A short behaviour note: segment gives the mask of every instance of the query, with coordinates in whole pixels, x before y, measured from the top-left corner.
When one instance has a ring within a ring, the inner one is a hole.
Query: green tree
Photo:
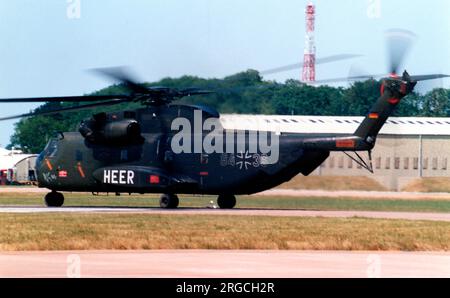
[[[423,116],[422,110],[422,106],[423,98],[420,94],[414,92],[403,98],[401,102],[397,107],[396,111],[394,112],[393,116],[398,117],[408,117]]]
[[[346,88],[337,88],[326,86],[317,87],[304,84],[295,80],[289,80],[284,83],[264,80],[256,70],[248,70],[222,79],[208,79],[191,76],[185,76],[178,78],[165,78],[157,82],[143,84],[147,86],[162,86],[181,89],[193,87],[214,91],[215,93],[202,96],[188,97],[181,99],[179,103],[190,104],[204,104],[215,108],[221,113],[304,115],[349,116],[361,116],[366,114],[380,95],[381,82],[373,80],[362,82],[357,82]],[[16,125],[9,147],[20,148],[27,152],[40,152],[44,147],[48,139],[57,131],[76,131],[80,121],[102,111],[108,112],[141,107],[139,103],[129,103],[120,105],[38,117],[38,116],[21,119]],[[436,89],[423,96],[417,93],[413,93],[404,98],[395,113],[396,116],[428,116],[432,117],[443,116],[450,116],[450,90]],[[95,92],[93,95],[129,94],[129,90],[119,84]],[[80,103],[45,103],[35,111],[46,111],[74,105],[80,105]]]
[[[431,117],[446,117],[450,116],[450,106],[449,95],[448,90],[442,89],[434,89],[428,93],[423,97],[422,110],[422,116]]]
[[[39,116],[21,119],[18,123],[15,124],[15,133],[11,138],[11,142],[8,147],[13,147],[21,149],[26,153],[33,153],[40,152],[45,146],[49,138],[57,131],[67,131],[73,129],[73,122],[71,118],[61,114],[53,114],[55,115],[43,116]],[[46,111],[62,107],[59,103],[47,103],[37,109],[36,111]]]
[[[376,101],[380,96],[381,82],[374,80],[369,80],[362,82],[356,82],[343,92],[342,109],[340,115],[359,116],[366,115],[369,111],[370,108]]]

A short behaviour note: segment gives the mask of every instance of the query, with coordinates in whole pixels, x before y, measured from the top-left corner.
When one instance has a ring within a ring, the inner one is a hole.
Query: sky
[[[128,66],[144,81],[154,81],[170,76],[195,75],[205,77],[223,77],[249,68],[263,70],[298,62],[303,59],[305,31],[304,10],[307,0],[72,0],[0,0],[0,98],[77,95],[86,94],[108,86],[113,83],[86,71],[93,68]],[[364,56],[355,60],[317,66],[317,79],[348,76],[351,68],[363,69],[366,73],[385,73],[387,60],[383,33],[388,29],[399,28],[413,31],[417,36],[416,44],[404,63],[410,74],[450,73],[450,0],[413,1],[407,0],[316,0],[316,42],[318,58],[344,53],[359,54]],[[0,117],[24,113],[36,108],[36,104],[1,104]],[[0,122],[0,146],[6,146],[13,132],[15,120]],[[300,69],[269,76],[265,79],[284,81],[291,78],[300,79]],[[450,80],[446,79],[424,86],[424,89],[439,86],[450,87]]]

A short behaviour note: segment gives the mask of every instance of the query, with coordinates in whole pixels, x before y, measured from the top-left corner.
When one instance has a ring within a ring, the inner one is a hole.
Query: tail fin
[[[403,77],[391,76],[391,78],[386,79],[382,82],[381,91],[381,96],[373,106],[368,114],[362,123],[355,132],[354,135],[362,139],[370,144],[374,144],[377,137],[381,129],[388,119],[392,114],[402,98],[412,92],[417,82],[411,81],[409,74],[404,72]]]
[[[375,145],[376,139],[381,129],[393,112],[403,97],[412,92],[417,82],[412,80],[406,71],[401,78],[397,76],[393,75],[382,82],[381,92],[381,96],[373,106],[368,114],[353,135],[309,138],[303,140],[303,148],[328,151],[369,151],[373,149]]]

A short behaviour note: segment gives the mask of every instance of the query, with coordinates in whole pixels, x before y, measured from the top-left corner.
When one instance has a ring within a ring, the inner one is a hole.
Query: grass
[[[246,197],[241,199],[239,206],[259,208],[267,208],[267,206],[278,206],[275,208],[288,209],[302,209],[311,210],[334,211],[378,211],[413,212],[427,212],[446,213],[450,212],[450,200],[440,200],[428,199],[418,200],[396,199],[350,198],[304,197]]]
[[[434,177],[436,178],[423,178],[414,180],[403,188],[402,191],[413,192],[438,192],[446,193],[450,192],[450,178]]]
[[[339,198],[305,197],[277,197],[255,196],[239,196],[237,208],[262,208],[285,209],[325,210],[332,211],[385,211],[408,212],[427,212],[446,213],[450,212],[450,200],[440,199],[409,199]],[[65,194],[66,197],[65,206],[118,206],[141,207],[159,207],[159,196],[155,195],[147,195],[143,196],[135,195],[131,196],[125,195],[119,197],[113,196],[93,196],[90,194]],[[0,205],[19,206],[23,205],[30,206],[42,206],[43,202],[42,198],[44,194],[28,193],[0,193]],[[216,202],[216,198],[212,196],[181,196],[180,201],[180,207],[206,207],[211,201]]]
[[[327,176],[306,176],[298,175],[290,181],[283,184],[278,188],[291,189],[320,190],[337,191],[353,190],[358,191],[386,191],[388,190],[375,180],[368,177]],[[450,193],[450,178],[442,177],[428,177],[414,180],[403,188],[402,191],[409,192],[440,193]]]
[[[298,175],[290,181],[283,184],[278,188],[291,189],[318,190],[341,191],[349,190],[372,191],[384,191],[388,190],[376,181],[368,177],[364,177],[324,176],[308,176]]]
[[[122,250],[149,249],[250,249],[293,250],[349,250],[448,251],[450,247],[450,223],[443,222],[391,220],[354,218],[348,219],[318,218],[293,218],[231,216],[214,216],[144,215],[120,215],[104,214],[100,215],[84,214],[1,214],[0,219],[0,251],[49,250],[80,250],[89,249],[93,250],[114,249]]]

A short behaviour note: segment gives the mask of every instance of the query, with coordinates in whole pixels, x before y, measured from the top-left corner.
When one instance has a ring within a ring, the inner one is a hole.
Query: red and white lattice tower
[[[315,6],[311,1],[306,8],[306,35],[304,55],[304,61],[302,77],[302,82],[314,82],[315,80],[316,51],[314,34],[315,30]]]

